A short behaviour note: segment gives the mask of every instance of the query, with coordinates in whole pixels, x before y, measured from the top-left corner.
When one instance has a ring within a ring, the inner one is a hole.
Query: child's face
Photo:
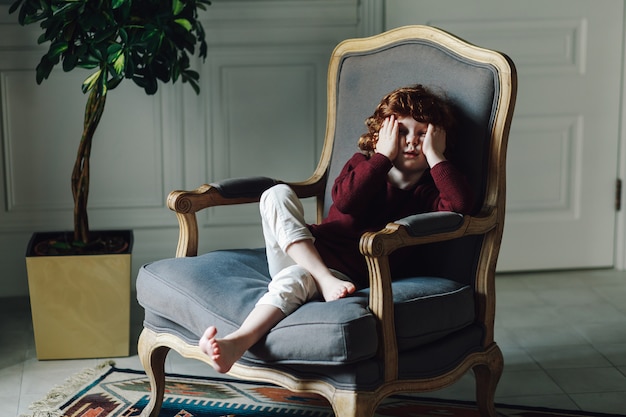
[[[428,128],[428,124],[419,122],[414,119],[410,116],[398,117],[398,151],[397,155],[392,162],[397,169],[405,173],[418,172],[427,169],[429,165],[425,156],[422,150],[422,144]]]

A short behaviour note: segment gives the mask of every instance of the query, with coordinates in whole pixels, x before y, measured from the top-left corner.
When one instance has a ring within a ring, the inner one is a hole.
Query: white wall
[[[384,0],[215,0],[203,19],[210,47],[208,60],[196,65],[201,74],[202,92],[197,96],[188,85],[161,86],[158,94],[150,98],[128,80],[111,93],[94,145],[90,217],[92,229],[133,228],[135,235],[133,271],[146,262],[174,255],[178,234],[175,216],[165,205],[166,196],[172,189],[191,189],[217,179],[249,175],[263,175],[290,180],[301,180],[313,171],[321,148],[325,123],[325,95],[327,63],[333,47],[343,39],[377,33],[384,29]],[[23,28],[16,24],[16,16],[7,14],[9,1],[0,1],[0,297],[28,295],[24,256],[27,241],[34,231],[68,230],[72,228],[70,173],[80,134],[85,97],[79,87],[87,74],[55,72],[42,86],[36,85],[34,69],[43,51],[37,45],[38,27]],[[256,247],[263,244],[255,208],[231,207],[207,212],[199,220],[202,230],[201,250],[225,247]],[[616,240],[616,267],[626,269],[624,212],[618,213]],[[620,157],[620,174],[626,172],[624,155]]]
[[[130,228],[134,230],[133,271],[143,263],[174,255],[178,234],[175,216],[165,206],[166,195],[173,189],[191,189],[217,179],[259,174],[289,180],[304,180],[314,169],[322,145],[326,116],[325,88],[328,59],[337,42],[368,32],[375,19],[360,25],[358,0],[248,0],[216,0],[203,18],[210,47],[207,62],[197,64],[201,75],[201,94],[197,96],[187,84],[161,86],[158,95],[149,97],[128,80],[110,93],[105,112],[94,142],[89,212],[92,229]],[[36,44],[38,27],[20,27],[5,5],[0,7],[0,169],[0,297],[28,295],[24,255],[29,236],[35,231],[68,230],[72,228],[70,173],[80,134],[85,98],[79,87],[88,73],[55,71],[41,86],[36,85],[34,69],[43,51]],[[251,207],[210,211],[198,219],[207,235],[200,245],[205,250],[221,247],[257,247],[263,243],[255,209]]]

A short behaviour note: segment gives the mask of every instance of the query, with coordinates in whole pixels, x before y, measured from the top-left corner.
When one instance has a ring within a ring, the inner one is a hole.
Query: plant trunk
[[[93,88],[89,94],[85,110],[84,127],[76,159],[72,173],[71,181],[74,204],[74,241],[88,243],[89,241],[89,226],[87,210],[90,176],[90,157],[93,137],[100,120],[103,113],[106,101],[106,92],[100,93],[98,88]]]

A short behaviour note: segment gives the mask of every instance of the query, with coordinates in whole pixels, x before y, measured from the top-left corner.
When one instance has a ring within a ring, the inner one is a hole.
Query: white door
[[[498,265],[500,271],[609,267],[614,265],[615,189],[617,175],[622,56],[623,0],[524,0],[386,0],[385,29],[412,24],[426,24],[439,27],[478,45],[503,51],[513,59],[518,71],[518,98],[509,141],[507,171],[507,212],[503,242]]]

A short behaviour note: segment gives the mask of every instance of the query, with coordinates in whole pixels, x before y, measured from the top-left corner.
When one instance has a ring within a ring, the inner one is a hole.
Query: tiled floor
[[[587,271],[500,275],[497,280],[497,305],[496,338],[504,353],[505,369],[497,391],[497,402],[621,414],[626,415],[626,272],[603,270]],[[101,360],[40,361],[36,360],[28,303],[26,299],[0,300],[0,416],[15,416],[28,412],[28,405],[43,397],[50,389],[81,369],[97,365]],[[428,395],[471,401],[474,397],[474,381],[469,373],[458,383],[444,390]],[[172,354],[168,357],[167,372],[212,375],[211,368]],[[135,354],[131,357],[114,359],[119,367],[142,369]],[[141,310],[137,307],[133,312],[134,341],[141,327]]]

